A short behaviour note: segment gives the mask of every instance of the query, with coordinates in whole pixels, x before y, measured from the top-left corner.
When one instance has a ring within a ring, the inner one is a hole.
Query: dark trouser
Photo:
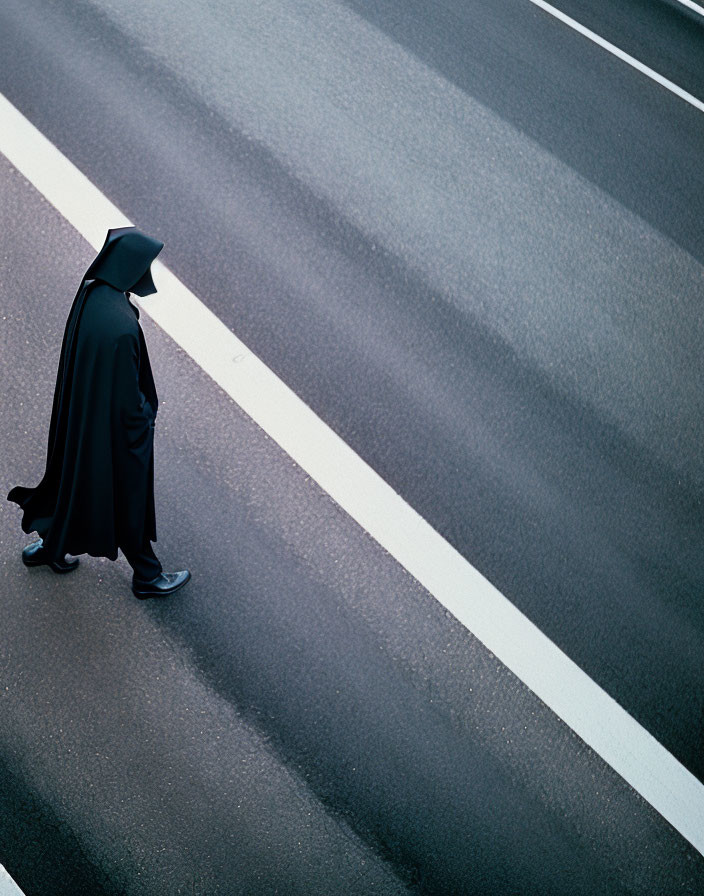
[[[136,551],[120,546],[126,558],[133,569],[134,573],[134,577],[146,581],[150,581],[157,577],[162,571],[162,566],[155,554],[149,540],[147,540],[141,550]]]

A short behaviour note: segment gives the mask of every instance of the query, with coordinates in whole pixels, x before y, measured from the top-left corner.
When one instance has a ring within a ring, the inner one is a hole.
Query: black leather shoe
[[[22,559],[24,564],[29,567],[47,565],[56,573],[66,573],[75,570],[79,564],[79,560],[77,557],[67,560],[71,555],[65,555],[64,559],[53,560],[49,560],[43,547],[43,540],[41,539],[25,547],[22,552]]]
[[[184,586],[191,579],[191,574],[189,570],[184,570],[173,573],[161,573],[154,579],[150,581],[141,580],[133,576],[132,583],[132,592],[140,599],[145,599],[155,597],[161,597],[171,595]]]

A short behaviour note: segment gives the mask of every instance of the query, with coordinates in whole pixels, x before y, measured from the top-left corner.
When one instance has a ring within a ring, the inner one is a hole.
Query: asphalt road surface
[[[164,240],[163,260],[209,307],[479,570],[700,779],[704,779],[704,313],[704,115],[528,2],[166,3],[5,0],[0,9],[0,90],[140,227]],[[3,612],[0,661],[0,859],[27,893],[497,893],[702,893],[704,860],[300,471],[158,328],[142,316],[161,402],[156,436],[157,552],[166,568],[191,567],[194,579],[175,600],[155,606],[133,600],[127,564],[85,558],[78,572],[63,579],[19,563],[23,537],[14,504],[0,510]],[[31,485],[41,476],[57,358],[70,299],[94,252],[9,164],[0,165],[3,483]],[[704,18],[676,2],[572,3],[561,9],[700,98],[704,98]]]

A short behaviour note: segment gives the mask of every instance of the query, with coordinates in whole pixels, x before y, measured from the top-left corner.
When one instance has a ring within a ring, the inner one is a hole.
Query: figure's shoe
[[[47,565],[56,573],[67,573],[76,569],[80,563],[77,557],[67,560],[71,555],[67,555],[62,559],[54,560],[50,560],[47,556],[43,546],[43,539],[41,539],[25,547],[22,552],[22,559],[24,564],[29,567]]]
[[[133,576],[132,583],[132,590],[136,597],[140,599],[145,599],[155,597],[161,597],[171,595],[184,586],[191,579],[191,574],[189,570],[185,570],[172,573],[160,573],[155,579],[148,581],[141,580]]]

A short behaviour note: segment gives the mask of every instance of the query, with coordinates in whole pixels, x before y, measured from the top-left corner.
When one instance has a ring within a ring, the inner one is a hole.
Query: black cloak
[[[128,299],[128,291],[144,297],[157,291],[149,267],[164,245],[131,226],[109,230],[104,245],[85,274],[71,307],[64,333],[51,414],[46,465],[42,481],[34,488],[16,486],[7,497],[23,509],[22,528],[25,533],[38,532],[50,557],[84,553],[116,560],[118,546],[141,550],[147,540],[156,541],[154,490],[153,436],[158,400],[138,310]]]

